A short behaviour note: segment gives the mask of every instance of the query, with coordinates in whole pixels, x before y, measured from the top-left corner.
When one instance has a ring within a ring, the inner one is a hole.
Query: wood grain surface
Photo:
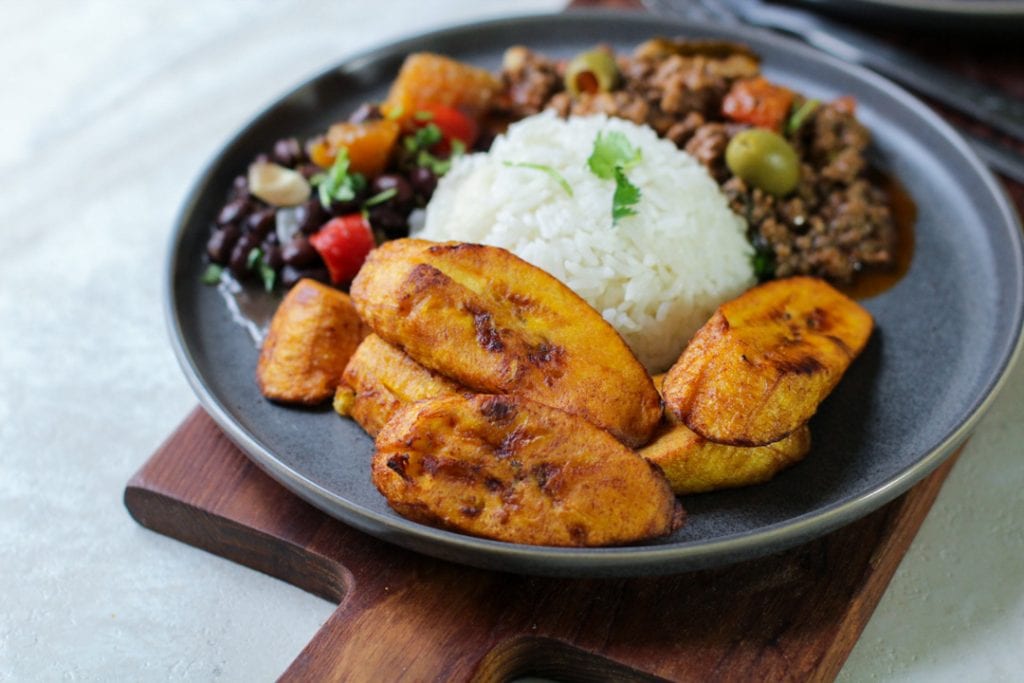
[[[657,578],[584,580],[539,578],[473,569],[428,558],[376,540],[325,515],[285,490],[252,464],[198,407],[127,485],[124,502],[133,516],[144,526],[277,577],[341,604],[284,675],[285,680],[503,681],[525,673],[569,680],[830,680],[837,673],[882,594],[952,466],[953,458],[905,496],[851,526],[788,552],[723,568]]]

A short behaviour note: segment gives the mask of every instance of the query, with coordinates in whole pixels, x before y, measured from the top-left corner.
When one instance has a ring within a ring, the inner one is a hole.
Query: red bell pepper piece
[[[468,148],[472,147],[479,135],[479,126],[475,120],[455,108],[437,104],[429,104],[421,107],[419,110],[431,115],[423,121],[423,126],[431,122],[437,126],[443,137],[441,142],[437,145],[439,153],[447,153],[450,149],[452,140],[458,139]]]
[[[320,255],[325,263],[333,283],[338,284],[349,282],[355,277],[369,253],[376,245],[372,230],[367,220],[359,212],[332,219],[308,239]]]
[[[722,108],[723,114],[732,120],[780,132],[783,123],[788,117],[794,97],[793,93],[786,88],[773,84],[762,77],[735,82],[723,101]]]

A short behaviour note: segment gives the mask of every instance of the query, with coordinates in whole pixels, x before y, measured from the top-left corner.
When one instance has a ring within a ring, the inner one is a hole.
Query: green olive
[[[753,128],[738,133],[729,141],[725,155],[726,163],[731,172],[750,184],[776,196],[782,197],[794,190],[799,182],[800,164],[796,151],[782,136],[765,129]]]
[[[582,93],[610,92],[617,85],[619,78],[619,71],[614,58],[608,51],[598,49],[576,55],[567,65],[564,78],[565,86],[570,95],[575,97]]]

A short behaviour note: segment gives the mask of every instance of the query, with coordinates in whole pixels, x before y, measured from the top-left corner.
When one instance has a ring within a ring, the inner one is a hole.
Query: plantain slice
[[[348,295],[312,280],[302,279],[290,290],[276,310],[262,347],[257,367],[257,381],[261,392],[265,397],[279,402],[315,405],[330,399],[341,380],[343,371],[351,356],[368,331],[361,321]]]
[[[466,390],[454,382],[420,365],[406,354],[373,333],[364,339],[351,358],[343,374],[344,383],[336,391],[334,407],[341,414],[351,417],[371,436],[375,436],[399,408],[408,403]]]
[[[606,429],[628,446],[637,447],[648,441],[661,416],[661,402],[649,376],[615,330],[591,307],[557,279],[500,248],[452,242],[438,243],[415,239],[389,241],[371,253],[351,287],[352,298],[363,319],[381,338],[400,348],[419,363],[477,392],[521,395],[580,416]]]
[[[800,461],[810,449],[810,428],[804,424],[781,440],[764,446],[752,447],[731,446],[707,441],[682,424],[665,422],[649,444],[638,451],[640,455],[661,468],[667,478],[674,493],[679,495],[752,485],[769,481],[780,471]]]
[[[670,412],[666,412],[662,422],[650,443],[638,451],[644,458],[660,467],[666,476],[674,493],[680,495],[747,486],[768,481],[782,470],[800,461],[809,452],[811,443],[809,426],[803,425],[784,438],[774,443],[757,447],[740,447],[710,442],[695,433],[677,420]],[[663,390],[665,373],[652,377],[659,391]]]
[[[853,359],[863,350],[874,324],[867,310],[823,281],[808,277],[795,277],[765,283],[724,304],[696,334],[664,380],[664,397],[667,408],[683,423],[709,441],[740,446],[759,446],[778,441],[806,422],[815,413],[820,402],[832,391]]]
[[[659,470],[605,432],[581,418],[519,396],[477,395],[450,395],[413,403],[399,410],[378,435],[372,466],[372,480],[394,510],[415,521],[496,540],[533,545],[588,546],[623,544],[664,535],[681,526],[684,513]]]

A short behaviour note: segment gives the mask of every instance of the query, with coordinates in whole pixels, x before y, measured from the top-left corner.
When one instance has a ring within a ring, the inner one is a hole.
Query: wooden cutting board
[[[501,681],[527,674],[577,681],[831,680],[842,666],[941,487],[955,457],[905,495],[857,523],[785,553],[724,568],[656,578],[575,580],[530,577],[466,568],[405,551],[343,525],[294,496],[254,466],[198,407],[128,483],[124,497],[129,511],[143,526],[277,577],[341,604],[285,673],[283,680],[408,681]]]

